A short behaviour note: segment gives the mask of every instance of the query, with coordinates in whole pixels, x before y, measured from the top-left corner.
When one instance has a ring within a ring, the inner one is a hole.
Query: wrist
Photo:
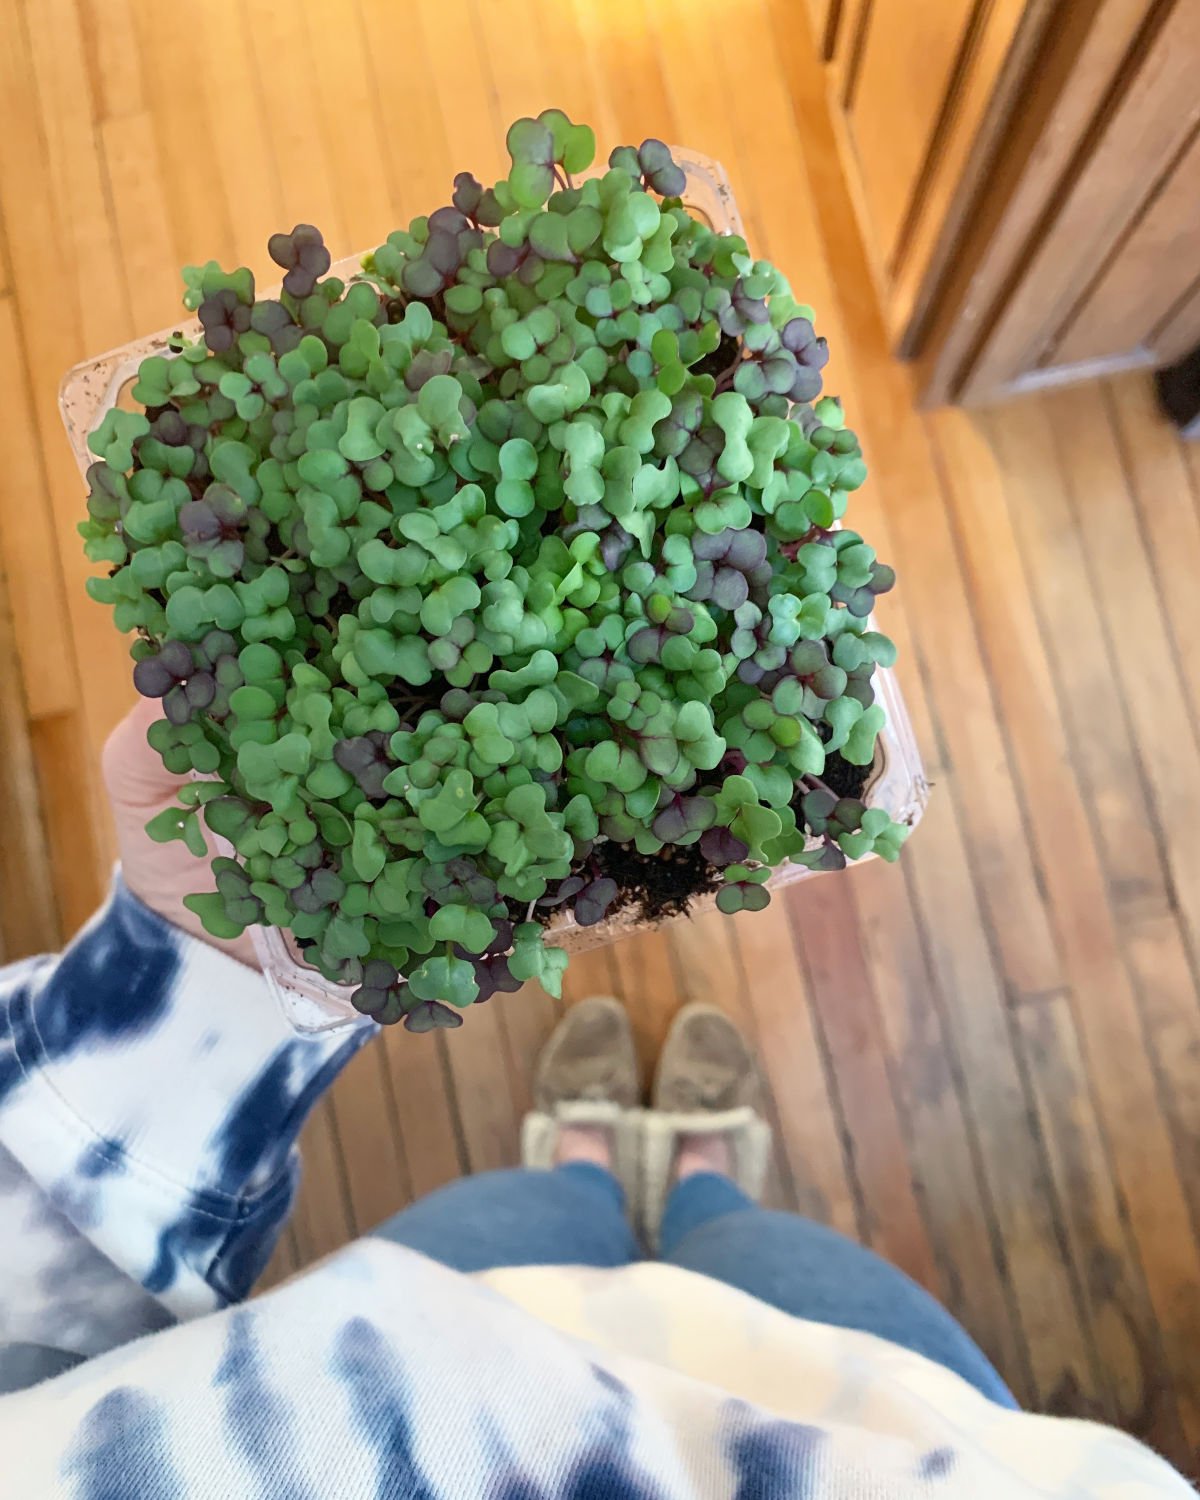
[[[126,887],[134,897],[169,924],[183,933],[232,958],[254,971],[261,972],[261,963],[248,930],[237,938],[225,939],[215,937],[206,931],[199,917],[175,900],[158,897],[155,893],[139,889],[125,876]]]

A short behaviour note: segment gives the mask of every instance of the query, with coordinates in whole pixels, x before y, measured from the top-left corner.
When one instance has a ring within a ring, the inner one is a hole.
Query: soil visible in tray
[[[743,342],[736,336],[724,333],[715,350],[704,356],[690,367],[692,374],[709,375],[715,378],[720,376],[736,363],[740,356]]]
[[[653,922],[685,914],[694,898],[717,890],[725,880],[723,870],[707,862],[697,845],[667,847],[652,856],[639,853],[633,844],[597,843],[592,856],[599,873],[614,879],[620,891],[609,910],[609,915],[632,906],[645,921]],[[860,798],[873,767],[849,764],[837,751],[827,756],[822,782],[839,797]]]
[[[873,768],[871,764],[863,766],[848,763],[837,751],[827,755],[824,768],[820,778],[831,791],[840,798],[860,798],[864,787]]]
[[[608,842],[596,845],[593,855],[600,874],[612,878],[617,884],[620,893],[610,908],[611,913],[634,905],[644,919],[652,922],[684,914],[693,898],[719,888],[723,878],[722,871],[708,862],[701,853],[698,845],[682,846],[667,845],[656,854],[641,854],[634,845]]]
[[[641,854],[634,845],[603,841],[596,843],[588,864],[591,877],[608,876],[617,883],[618,894],[608,909],[608,917],[632,908],[637,916],[651,923],[686,914],[694,898],[718,890],[724,880],[724,871],[704,858],[698,845],[666,846],[655,854]],[[859,798],[874,767],[853,765],[834,752],[828,756],[821,780],[837,797]],[[557,908],[536,912],[534,919],[548,925]],[[801,800],[808,788],[799,786],[793,806],[799,818]],[[512,902],[514,920],[522,919],[516,904]]]

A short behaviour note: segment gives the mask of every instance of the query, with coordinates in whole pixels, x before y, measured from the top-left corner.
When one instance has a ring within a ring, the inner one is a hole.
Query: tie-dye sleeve
[[[260,975],[166,923],[129,893],[118,876],[108,902],[59,958],[28,961],[0,973],[0,1149],[23,1174],[23,1193],[41,1196],[41,1213],[26,1215],[31,1245],[48,1222],[78,1237],[175,1318],[189,1318],[245,1296],[269,1256],[292,1199],[298,1169],[294,1141],[309,1110],[374,1028],[370,1023],[328,1039],[295,1035],[272,1001]],[[21,1274],[0,1279],[0,1329],[6,1304],[39,1299],[55,1296],[35,1255],[23,1255]],[[62,1286],[63,1301],[77,1302],[71,1287]]]

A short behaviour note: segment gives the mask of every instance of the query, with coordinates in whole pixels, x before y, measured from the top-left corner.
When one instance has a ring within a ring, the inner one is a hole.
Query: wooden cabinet
[[[847,129],[853,146],[876,253],[891,283],[904,262],[916,219],[920,216],[944,146],[945,120],[962,85],[960,76],[970,45],[977,0],[876,0],[861,16],[862,33],[851,66],[845,102]]]
[[[1200,0],[842,0],[824,8],[830,101],[879,293],[898,351],[918,361],[927,400],[975,403],[1101,372],[1169,363],[1200,342]]]

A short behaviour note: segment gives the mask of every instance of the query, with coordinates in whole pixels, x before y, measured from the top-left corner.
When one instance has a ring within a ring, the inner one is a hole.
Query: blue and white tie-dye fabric
[[[0,1305],[0,1329],[15,1339],[11,1324],[51,1327],[60,1307],[79,1302],[68,1271],[87,1255],[120,1269],[113,1296],[128,1301],[131,1277],[150,1328],[160,1326],[164,1313],[187,1318],[245,1296],[265,1263],[290,1206],[297,1169],[294,1140],[310,1107],[374,1029],[368,1022],[352,1035],[329,1039],[297,1037],[268,997],[260,975],[170,926],[133,897],[118,878],[109,901],[60,958],[34,960],[0,973],[0,1152],[0,1248],[10,1266],[27,1235],[65,1259],[41,1264],[38,1294],[17,1315]],[[41,1206],[26,1207],[32,1180]],[[73,1345],[89,1355],[98,1351],[94,1342]]]
[[[0,975],[0,1345],[55,1349],[84,1363],[0,1401],[0,1500],[564,1500],[905,1500],[926,1497],[1191,1496],[1190,1486],[1146,1449],[1111,1429],[1005,1411],[947,1370],[871,1335],[802,1322],[693,1273],[650,1263],[614,1271],[523,1267],[468,1279],[383,1240],[361,1242],[266,1296],[240,1306],[288,1210],[295,1177],[293,1142],[307,1110],[372,1028],[335,1041],[296,1038],[272,1008],[259,977],[160,922],[118,885],[111,902],[60,960],[39,960]]]

